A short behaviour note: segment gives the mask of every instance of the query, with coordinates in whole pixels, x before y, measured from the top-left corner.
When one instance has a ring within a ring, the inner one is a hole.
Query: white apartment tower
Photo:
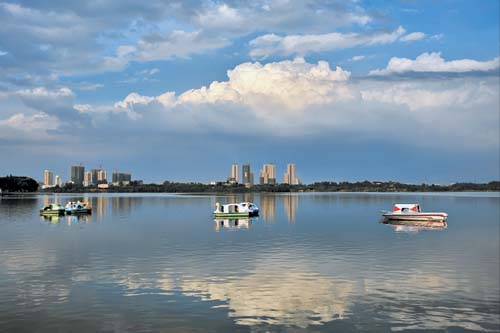
[[[291,185],[299,185],[300,183],[299,179],[296,176],[296,168],[295,164],[290,164],[287,164],[287,170],[284,175],[283,182],[283,183]]]
[[[60,176],[58,175],[56,175],[55,178],[55,184],[53,185],[60,186],[61,188],[62,184],[62,181]]]
[[[105,170],[101,169],[100,169],[97,174],[97,181],[98,183],[107,182],[107,174]]]
[[[88,186],[92,185],[92,172],[90,171],[84,173],[83,184],[84,186]]]
[[[53,174],[52,172],[48,170],[44,170],[44,185],[47,186],[53,186],[54,184]]]
[[[235,181],[237,184],[239,181],[239,171],[238,164],[234,163],[231,168],[231,180]]]

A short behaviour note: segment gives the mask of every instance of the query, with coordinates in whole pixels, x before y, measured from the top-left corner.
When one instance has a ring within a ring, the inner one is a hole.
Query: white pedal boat
[[[79,201],[77,202],[68,202],[65,207],[65,210],[66,214],[90,214],[91,212],[91,208],[89,204],[85,202],[81,202]]]
[[[259,208],[254,204],[250,202],[242,202],[238,204],[229,204],[221,205],[217,201],[215,210],[213,213],[214,218],[241,218],[257,216],[259,212]]]

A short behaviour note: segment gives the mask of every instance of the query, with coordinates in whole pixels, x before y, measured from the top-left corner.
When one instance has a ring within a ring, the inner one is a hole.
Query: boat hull
[[[74,210],[66,210],[66,214],[70,215],[83,214],[89,214],[91,213],[91,209],[78,209]]]
[[[64,209],[60,210],[40,210],[40,215],[47,216],[55,216],[64,215],[65,213]]]
[[[442,214],[436,213],[438,214],[383,214],[383,215],[386,220],[395,221],[446,221],[447,219],[447,214]]]
[[[247,212],[243,213],[214,213],[213,216],[215,218],[247,218],[253,216],[251,213]]]

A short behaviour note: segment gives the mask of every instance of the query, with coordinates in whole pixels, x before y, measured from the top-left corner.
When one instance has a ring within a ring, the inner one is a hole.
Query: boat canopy
[[[238,208],[240,208],[239,204],[228,204],[224,205],[221,205],[220,208],[220,212],[231,213],[237,213],[241,210]]]
[[[393,212],[410,212],[408,211],[415,212],[421,212],[421,209],[419,204],[395,204],[393,207]]]

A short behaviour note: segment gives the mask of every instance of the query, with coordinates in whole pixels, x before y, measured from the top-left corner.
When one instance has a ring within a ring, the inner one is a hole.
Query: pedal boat
[[[70,215],[75,214],[90,214],[91,212],[91,208],[89,204],[85,202],[81,202],[79,201],[77,202],[68,202],[65,207],[65,210],[66,214]]]
[[[395,204],[393,208],[392,212],[384,212],[383,215],[384,218],[389,221],[402,221],[400,222],[409,221],[433,221],[442,222],[447,220],[448,214],[443,212],[422,212],[419,204]]]
[[[237,204],[231,204],[221,205],[217,201],[215,210],[213,213],[213,218],[247,218],[249,217],[258,216],[259,208],[255,204],[248,202],[244,202]]]
[[[45,216],[65,215],[65,208],[57,203],[53,203],[46,206],[44,208],[40,209],[40,215]]]

